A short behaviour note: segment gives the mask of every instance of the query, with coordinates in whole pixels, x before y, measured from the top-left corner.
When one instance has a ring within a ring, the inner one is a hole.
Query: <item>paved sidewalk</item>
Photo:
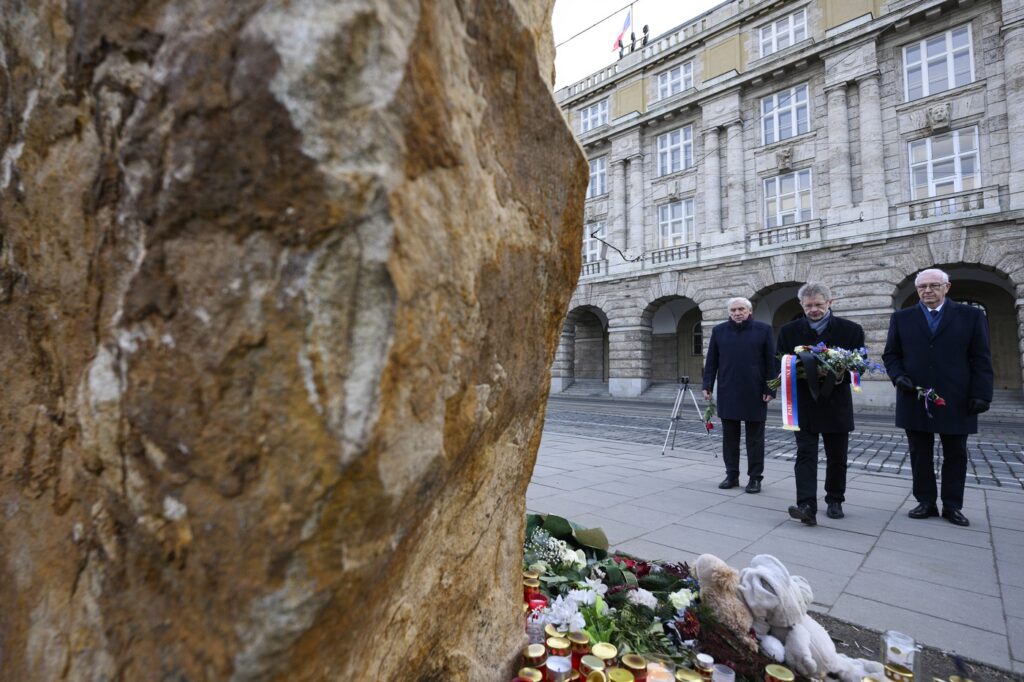
[[[1017,673],[1024,673],[1024,491],[967,485],[963,512],[972,521],[969,528],[959,528],[940,518],[913,520],[905,515],[915,504],[907,477],[850,469],[844,519],[832,520],[824,515],[823,468],[819,468],[819,526],[811,528],[789,518],[786,510],[793,502],[795,487],[791,462],[767,459],[763,492],[752,496],[741,489],[720,490],[716,487],[725,474],[722,459],[706,452],[685,449],[685,433],[675,449],[661,456],[660,446],[545,432],[526,500],[531,512],[559,514],[583,525],[603,527],[613,548],[645,558],[693,561],[700,553],[713,553],[740,569],[758,553],[772,554],[810,582],[816,600],[813,609],[875,630],[898,629],[926,644]]]

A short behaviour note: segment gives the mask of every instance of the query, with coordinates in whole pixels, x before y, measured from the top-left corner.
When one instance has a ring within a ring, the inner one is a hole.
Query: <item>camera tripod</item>
[[[682,375],[679,380],[680,385],[678,389],[673,408],[669,426],[661,453],[664,456],[666,449],[674,449],[675,438],[678,431],[678,421],[681,419],[680,414],[686,393],[691,397],[698,417],[704,425],[703,414],[700,409],[695,396],[690,386],[690,378],[686,375]],[[671,438],[671,448],[669,444]]]

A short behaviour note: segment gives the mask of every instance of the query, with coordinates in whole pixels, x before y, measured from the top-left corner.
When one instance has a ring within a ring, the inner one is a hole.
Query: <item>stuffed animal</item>
[[[752,651],[757,651],[757,641],[749,635],[754,617],[739,593],[740,574],[737,570],[727,565],[723,560],[712,554],[703,554],[697,558],[694,565],[696,576],[699,582],[701,602],[706,605],[717,620],[736,635],[737,639]]]
[[[778,661],[783,661],[799,675],[821,680],[830,674],[845,682],[858,682],[868,675],[881,676],[883,669],[880,663],[863,659],[853,659],[838,653],[826,630],[808,615],[807,611],[813,600],[813,593],[807,581],[799,576],[791,576],[785,566],[776,558],[770,555],[757,555],[741,573],[739,591],[753,615],[753,628],[759,637],[762,649]]]

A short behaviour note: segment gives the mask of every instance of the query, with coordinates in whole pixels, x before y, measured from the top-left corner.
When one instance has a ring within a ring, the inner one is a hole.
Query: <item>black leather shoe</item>
[[[799,505],[790,506],[788,510],[790,517],[799,520],[803,523],[810,526],[816,526],[816,511],[806,504]]]
[[[760,480],[756,479],[750,479],[747,484],[745,488],[745,492],[755,494],[761,492],[761,484]]]
[[[939,516],[938,508],[933,504],[928,504],[922,503],[909,511],[908,516],[914,519],[922,519],[930,517],[935,517]]]
[[[844,518],[845,515],[843,511],[841,503],[837,502],[830,502],[827,506],[826,514],[828,518],[835,519]]]
[[[959,526],[965,527],[970,525],[969,520],[957,509],[946,508],[944,507],[942,511],[941,516],[953,524]]]
[[[736,487],[739,485],[738,479],[727,476],[718,486],[718,488],[723,489],[728,489]]]

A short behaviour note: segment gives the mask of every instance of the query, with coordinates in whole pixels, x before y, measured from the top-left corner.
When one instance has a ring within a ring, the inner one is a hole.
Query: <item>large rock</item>
[[[10,0],[0,3],[0,386],[0,678],[7,680],[507,680],[522,638],[520,561],[525,489],[532,471],[557,333],[578,272],[586,164],[549,93],[553,54],[549,23],[552,0],[278,0]]]

